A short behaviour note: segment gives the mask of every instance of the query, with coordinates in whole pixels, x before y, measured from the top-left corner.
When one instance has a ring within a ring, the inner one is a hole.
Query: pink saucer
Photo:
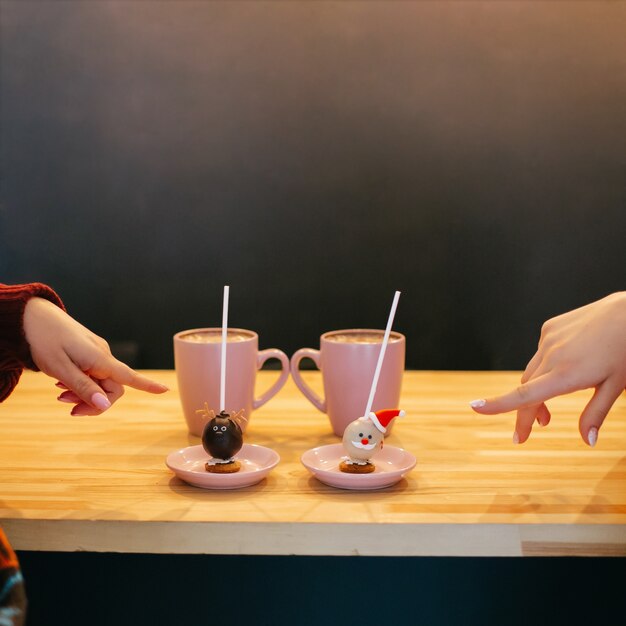
[[[194,486],[209,489],[237,489],[253,485],[261,481],[278,464],[280,457],[275,451],[269,448],[252,444],[244,444],[235,458],[241,463],[241,471],[231,474],[216,474],[205,471],[205,463],[210,458],[201,445],[187,447],[169,454],[166,459],[166,465],[182,480]]]
[[[416,458],[410,453],[403,449],[386,445],[375,456],[372,460],[376,467],[375,471],[369,474],[352,474],[341,472],[339,468],[339,464],[346,454],[342,444],[332,444],[311,449],[305,452],[300,459],[303,465],[319,480],[327,485],[344,489],[359,490],[371,490],[384,488],[399,482],[416,464]]]

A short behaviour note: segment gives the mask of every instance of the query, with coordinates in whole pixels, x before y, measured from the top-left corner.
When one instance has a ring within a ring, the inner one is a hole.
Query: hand
[[[620,292],[547,321],[543,326],[537,352],[529,362],[522,377],[520,386],[504,395],[484,400],[476,400],[469,403],[475,411],[482,414],[495,414],[517,409],[516,429],[513,438],[514,443],[522,443],[529,438],[535,418],[542,427],[549,423],[551,415],[544,402],[553,397],[583,389],[594,388],[594,394],[580,416],[579,430],[583,440],[591,446],[595,445],[600,427],[613,404],[626,387],[626,292]]]
[[[124,385],[152,393],[163,393],[169,389],[165,386],[142,376],[112,356],[107,342],[83,326],[54,304],[43,298],[33,297],[26,304],[23,323],[24,331],[34,362],[40,370],[60,381],[59,387],[66,389],[57,399],[75,404],[71,415],[98,415],[109,407],[124,394]]]

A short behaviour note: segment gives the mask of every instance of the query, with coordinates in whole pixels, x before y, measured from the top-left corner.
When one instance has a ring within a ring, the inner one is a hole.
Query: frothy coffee
[[[338,332],[325,336],[325,340],[340,343],[378,344],[382,343],[384,336],[384,332],[360,331],[355,332]],[[389,342],[399,341],[401,336],[392,332],[389,337]]]
[[[197,343],[221,343],[222,339],[222,333],[220,329],[219,331],[204,331],[185,334],[180,337],[182,340]],[[229,330],[227,333],[227,342],[238,342],[250,340],[252,336],[251,334],[242,332]]]

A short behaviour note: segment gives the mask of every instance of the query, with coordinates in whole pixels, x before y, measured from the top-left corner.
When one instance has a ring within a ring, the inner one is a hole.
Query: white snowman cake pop
[[[375,465],[369,460],[383,447],[384,437],[390,422],[396,417],[405,415],[404,410],[392,409],[386,409],[375,412],[370,412],[367,416],[363,416],[347,425],[343,435],[343,445],[348,457],[341,462],[339,466],[340,471],[348,473],[372,473],[375,469]]]

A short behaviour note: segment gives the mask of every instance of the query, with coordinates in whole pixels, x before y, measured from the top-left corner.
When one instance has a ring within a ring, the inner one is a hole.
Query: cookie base
[[[371,473],[375,471],[375,467],[373,463],[369,462],[363,465],[342,461],[339,465],[339,470],[345,473],[358,474],[364,474]]]
[[[236,473],[241,469],[241,465],[239,461],[235,461],[228,463],[218,463],[214,464],[206,463],[205,468],[207,472],[219,474],[225,474]]]

